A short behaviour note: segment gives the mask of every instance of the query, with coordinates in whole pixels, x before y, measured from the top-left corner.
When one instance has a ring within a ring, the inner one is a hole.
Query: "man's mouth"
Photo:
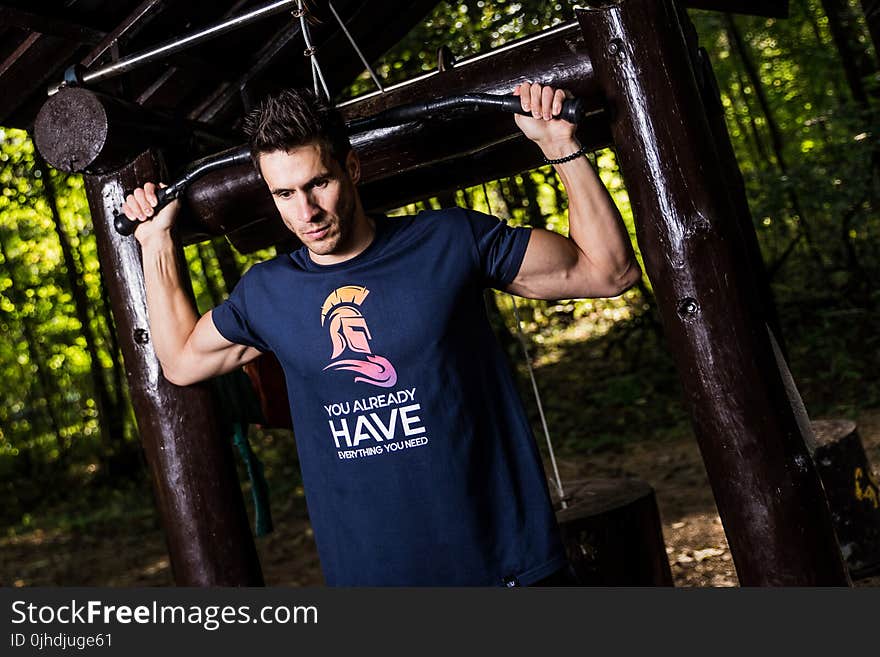
[[[326,235],[329,230],[329,225],[319,229],[305,232],[305,235],[312,239],[318,239],[322,238]]]

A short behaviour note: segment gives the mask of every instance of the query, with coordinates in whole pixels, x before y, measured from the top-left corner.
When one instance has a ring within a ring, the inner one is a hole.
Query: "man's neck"
[[[321,265],[329,265],[341,263],[356,257],[370,246],[376,234],[376,220],[367,215],[359,208],[355,218],[353,230],[347,245],[340,245],[342,248],[333,253],[321,255],[309,251],[309,256],[312,262]]]

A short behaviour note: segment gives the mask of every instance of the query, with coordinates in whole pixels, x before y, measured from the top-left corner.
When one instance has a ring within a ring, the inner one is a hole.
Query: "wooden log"
[[[815,420],[812,425],[816,440],[814,459],[826,493],[841,550],[853,579],[870,576],[880,572],[880,491],[857,430],[857,423],[847,420]]]
[[[848,575],[838,547],[828,506],[785,386],[749,274],[735,208],[731,202],[718,153],[690,62],[696,58],[689,52],[671,0],[607,0],[577,13],[596,77],[612,108],[611,130],[632,205],[639,245],[655,292],[670,350],[675,363],[740,581],[744,585],[849,585]]]
[[[71,173],[103,174],[120,168],[146,149],[164,147],[180,164],[204,154],[206,150],[219,151],[234,144],[232,136],[213,127],[161,115],[134,104],[82,88],[63,88],[44,103],[35,121],[34,130],[35,145],[46,161],[56,168]]]
[[[672,586],[673,582],[664,542],[659,514],[653,489],[645,482],[635,479],[589,479],[569,483],[566,492],[567,508],[556,511],[568,559],[581,586]]]

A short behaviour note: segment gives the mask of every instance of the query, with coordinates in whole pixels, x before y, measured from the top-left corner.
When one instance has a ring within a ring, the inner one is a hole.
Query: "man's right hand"
[[[154,209],[158,202],[156,192],[157,186],[153,183],[147,183],[142,187],[135,189],[133,193],[129,194],[121,209],[127,218],[141,223],[136,229],[134,234],[142,246],[156,237],[168,235],[180,211],[180,202],[176,200],[170,203],[154,216]],[[161,188],[166,185],[160,184]]]

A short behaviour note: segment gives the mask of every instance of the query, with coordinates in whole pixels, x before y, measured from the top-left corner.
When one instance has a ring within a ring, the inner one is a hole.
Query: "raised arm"
[[[567,191],[569,202],[569,237],[541,229],[534,229],[518,274],[506,289],[523,297],[549,299],[609,297],[618,295],[639,281],[641,274],[622,218],[603,184],[585,156],[581,156],[554,166]],[[576,126],[563,120],[550,118],[560,112],[565,92],[536,84],[523,83],[513,92],[520,96],[523,109],[532,113],[532,117],[515,115],[515,119],[522,132],[537,144],[548,159],[562,158],[578,151],[582,147],[575,136]]]
[[[261,352],[255,348],[230,342],[221,335],[213,323],[210,311],[200,318],[181,282],[181,266],[170,232],[180,209],[178,201],[167,205],[151,222],[145,220],[153,215],[153,208],[156,204],[155,185],[148,183],[127,198],[122,210],[129,219],[144,222],[135,230],[135,236],[141,244],[148,314],[151,338],[165,378],[178,385],[188,385],[232,370],[256,358]]]

